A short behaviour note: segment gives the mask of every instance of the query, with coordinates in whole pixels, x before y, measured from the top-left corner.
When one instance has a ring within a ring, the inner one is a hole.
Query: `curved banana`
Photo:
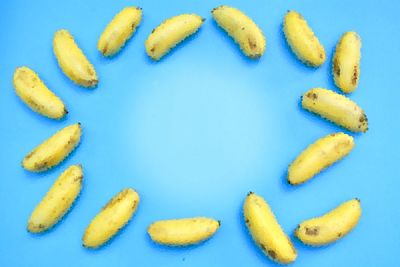
[[[83,236],[83,246],[90,248],[96,248],[101,246],[109,240],[122,228],[127,224],[135,212],[140,200],[138,193],[134,190],[130,188],[126,188],[113,197],[102,209],[95,217],[87,227]]]
[[[235,41],[240,47],[244,54],[251,58],[260,58],[264,54],[266,47],[266,40],[264,35],[261,30],[254,22],[254,21],[241,11],[235,8],[224,5],[218,7],[213,9],[211,13],[213,17],[220,27],[224,29]]]
[[[345,202],[323,216],[304,221],[299,225],[295,231],[295,236],[300,239],[303,243],[314,246],[322,246],[336,241],[350,232],[357,224],[361,215],[360,199],[352,199],[352,200]]]
[[[115,16],[107,26],[101,35],[98,42],[97,47],[100,52],[105,56],[111,56],[117,53],[125,44],[131,37],[136,30],[139,25],[141,21],[142,16],[142,12],[141,8],[137,7],[126,7]]]
[[[26,105],[27,105],[34,111],[40,114],[53,119],[60,119],[68,112],[62,100],[58,97],[51,91],[47,87],[40,78],[34,71],[27,67],[23,66],[16,69],[13,76],[13,83],[16,93]]]
[[[305,19],[302,16],[302,15],[295,11],[290,11],[284,16],[283,30],[287,41],[289,45],[294,53],[301,61],[310,66],[317,67],[323,64],[326,60],[326,56],[324,48],[317,38]]]
[[[34,149],[23,159],[22,164],[23,168],[27,170],[35,172],[39,172],[44,171],[55,166],[65,159],[74,149],[79,143],[82,131],[80,124],[81,123],[77,123],[66,127],[62,129],[46,140],[41,144]]]
[[[202,24],[205,19],[195,14],[183,14],[168,19],[163,22],[158,27],[154,29],[145,42],[146,51],[149,57],[150,57],[154,60],[158,60],[166,54],[179,43],[189,36],[193,34],[200,28]]]
[[[247,196],[244,203],[243,209],[245,222],[251,234],[253,239],[256,243],[268,257],[277,262],[283,264],[288,264],[294,262],[297,257],[297,253],[292,243],[289,238],[282,229],[269,206],[262,197],[250,192]]]
[[[355,102],[344,96],[327,89],[319,88],[315,88],[306,92],[302,97],[302,107],[311,112],[315,113],[328,120],[353,132],[368,132],[368,120],[365,113]]]
[[[288,171],[288,182],[293,185],[301,184],[312,178],[321,171],[344,157],[350,153],[354,146],[354,138],[342,132],[328,135],[318,140],[306,149],[290,164]]]
[[[150,225],[147,230],[152,240],[157,243],[165,245],[178,246],[183,246],[196,244],[209,238],[214,235],[219,228],[220,222],[211,218],[199,217],[189,218],[169,220],[164,220],[155,222]]]
[[[86,87],[93,87],[98,84],[98,80],[96,72],[92,64],[88,60],[81,50],[75,42],[73,36],[66,30],[63,29],[56,32],[54,36],[53,43],[53,47],[54,53],[60,67],[66,76],[74,82],[79,85]]]
[[[341,38],[336,47],[335,53],[332,62],[332,70],[335,83],[342,91],[346,93],[350,93],[354,91],[357,87],[359,79],[360,73],[361,46],[361,39],[356,32],[345,32]]]
[[[27,228],[29,232],[35,233],[39,233],[47,230],[57,223],[65,214],[70,208],[80,193],[82,187],[83,173],[80,165],[73,165],[64,171],[54,183],[43,199],[41,201],[36,207],[32,213],[29,219]]]

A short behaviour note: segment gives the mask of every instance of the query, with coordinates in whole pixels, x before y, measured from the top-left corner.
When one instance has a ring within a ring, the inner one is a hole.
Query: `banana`
[[[27,67],[23,66],[16,69],[13,76],[13,83],[16,93],[26,105],[27,105],[34,111],[40,114],[53,119],[60,119],[65,116],[68,112],[62,100],[58,97],[51,91],[47,87],[40,78],[34,71]]]
[[[247,196],[244,203],[243,209],[245,222],[251,234],[253,239],[256,243],[268,257],[277,262],[283,264],[288,264],[295,261],[297,257],[297,253],[292,243],[287,235],[283,231],[269,206],[262,197],[250,192]]]
[[[353,132],[368,132],[368,120],[366,114],[355,102],[344,96],[327,89],[319,88],[314,88],[305,93],[302,98],[302,107],[311,112],[315,113],[328,120]]]
[[[27,228],[29,232],[38,233],[46,231],[58,222],[70,208],[78,196],[82,188],[83,174],[80,164],[71,166],[62,173],[41,201],[36,207],[32,213],[29,219]]]
[[[220,221],[215,220],[211,218],[199,217],[190,218],[167,220],[158,221],[151,224],[147,229],[148,233],[153,241],[160,244],[174,246],[183,246],[196,244],[209,238],[213,236],[220,226]]]
[[[113,237],[120,229],[124,227],[134,214],[140,201],[138,193],[134,190],[130,188],[126,188],[113,197],[102,209],[95,217],[87,227],[83,236],[83,245],[88,248],[96,248],[101,246]]]
[[[88,60],[81,50],[77,45],[74,40],[73,36],[66,30],[63,29],[56,32],[54,36],[53,43],[53,47],[54,53],[60,67],[66,76],[78,85],[86,87],[93,87],[98,84],[98,80],[96,72],[92,64]]]
[[[79,143],[82,132],[80,122],[66,127],[62,129],[46,140],[41,144],[34,149],[23,159],[22,164],[23,168],[27,170],[35,172],[39,172],[44,171],[55,166],[65,159],[74,149]]]
[[[306,149],[290,164],[288,171],[288,180],[290,184],[295,185],[303,183],[310,179],[323,170],[350,153],[354,146],[354,138],[341,132],[328,135],[318,140]]]
[[[346,93],[350,93],[354,91],[357,87],[359,79],[360,73],[361,46],[361,39],[356,32],[345,32],[341,38],[336,47],[335,53],[332,62],[332,70],[335,83],[342,91]]]
[[[112,56],[118,52],[132,36],[141,22],[142,14],[141,8],[137,7],[126,7],[115,16],[112,20],[107,26],[101,35],[98,42],[97,47],[102,54],[107,57]]]
[[[266,47],[266,39],[260,28],[254,23],[254,21],[241,11],[235,8],[224,5],[218,7],[213,9],[211,13],[213,17],[219,26],[225,30],[235,41],[240,47],[243,53],[247,56],[251,58],[260,58],[264,54]]]
[[[322,246],[336,241],[350,232],[358,223],[361,215],[360,199],[352,199],[352,200],[345,202],[326,214],[320,217],[310,219],[305,221],[300,224],[295,231],[295,236],[303,242],[303,243],[314,246]]]
[[[326,54],[324,48],[317,38],[305,19],[302,16],[302,15],[295,11],[290,11],[284,16],[283,30],[287,41],[289,45],[294,53],[301,61],[310,66],[317,67],[321,65],[325,62],[326,58]]]
[[[154,60],[158,60],[166,54],[179,43],[189,36],[193,34],[200,28],[203,23],[205,19],[195,14],[183,14],[168,19],[166,20],[156,28],[154,29],[145,42],[146,51],[149,57]]]

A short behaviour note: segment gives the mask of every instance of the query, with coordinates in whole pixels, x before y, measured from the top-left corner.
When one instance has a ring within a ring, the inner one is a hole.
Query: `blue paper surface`
[[[298,260],[291,266],[398,266],[397,254],[400,248],[399,207],[399,140],[400,56],[398,14],[400,1],[345,0],[317,1],[310,0],[214,1],[171,0],[167,1],[107,1],[91,0],[49,1],[2,0],[0,4],[1,63],[0,72],[0,266],[233,266],[277,266],[262,254],[252,241],[244,225],[241,211],[242,203],[248,191],[253,191],[265,197],[285,231],[290,234],[298,251]],[[344,130],[300,108],[300,95],[312,87],[324,87],[338,91],[332,81],[330,60],[337,41],[344,31],[356,30],[362,38],[361,78],[358,89],[350,95],[366,112],[370,122],[370,130],[364,134],[354,134],[356,146],[350,155],[302,186],[294,187],[287,184],[285,178],[288,164],[306,147],[321,136]],[[84,188],[77,202],[63,220],[47,233],[36,235],[26,232],[26,224],[31,212],[61,172],[69,166],[81,162],[85,171]],[[347,236],[335,244],[320,248],[307,248],[292,236],[298,222],[322,214],[344,201],[356,197],[361,198],[363,213],[359,225]],[[90,220],[115,193],[128,186],[140,192],[141,203],[135,216],[125,229],[103,248],[94,251],[82,248],[81,237]],[[154,220],[209,215],[222,221],[221,228],[213,238],[199,245],[186,248],[167,248],[152,243],[145,230]],[[261,59],[254,61],[244,57],[235,43],[211,19],[210,10],[223,3],[240,8],[260,26],[267,38],[267,51]],[[61,122],[47,119],[33,112],[16,96],[12,84],[12,77],[15,67],[27,65],[37,72],[48,86],[65,101],[70,113]],[[63,163],[51,170],[40,174],[30,173],[21,168],[20,162],[32,148],[61,128],[80,121],[84,132],[81,144]],[[158,63],[152,62],[145,53],[144,42],[151,30],[167,18],[182,13],[197,13],[207,19],[200,31],[180,45]],[[96,89],[87,89],[76,86],[61,73],[52,51],[53,33],[62,28],[68,29],[95,67],[100,81]],[[281,30],[283,15],[293,8],[305,17],[326,49],[328,60],[321,68],[313,69],[301,64],[288,48]],[[123,50],[114,58],[104,59],[96,49],[97,41],[103,29],[115,14],[128,4],[143,7],[143,23]]]

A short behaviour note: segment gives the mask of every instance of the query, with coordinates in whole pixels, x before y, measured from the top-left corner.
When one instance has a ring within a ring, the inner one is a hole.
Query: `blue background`
[[[270,204],[285,231],[291,235],[299,221],[324,213],[344,201],[357,196],[362,200],[363,213],[360,223],[353,232],[335,244],[321,248],[306,247],[294,238],[299,258],[292,266],[398,266],[397,254],[400,248],[399,205],[399,123],[400,73],[398,65],[400,59],[398,15],[400,1],[345,0],[317,1],[310,0],[210,1],[171,0],[167,1],[49,1],[1,0],[0,33],[1,39],[0,92],[0,266],[276,266],[259,251],[247,233],[241,215],[242,200],[250,189],[265,197]],[[356,147],[348,157],[304,185],[293,187],[286,184],[285,176],[288,165],[303,148],[324,135],[342,130],[334,125],[302,110],[299,105],[300,95],[310,88],[319,86],[336,90],[331,77],[330,61],[334,47],[343,32],[355,29],[363,39],[360,85],[350,97],[365,109],[370,121],[370,130],[365,134],[355,134]],[[26,223],[32,210],[61,172],[70,165],[81,162],[85,172],[84,189],[70,213],[52,230],[42,235],[31,235],[26,230]],[[104,247],[95,251],[81,247],[81,236],[89,221],[115,193],[129,185],[140,193],[142,201],[134,218],[120,234]],[[169,248],[153,244],[145,231],[153,220],[200,215],[215,217],[223,222],[215,237],[200,245],[186,248]],[[210,10],[222,3],[238,7],[255,20],[267,37],[267,51],[259,61],[252,61],[243,56],[238,48],[211,19]],[[48,86],[64,100],[70,112],[61,122],[46,119],[28,109],[15,94],[12,85],[13,70],[23,64],[37,71]],[[30,173],[20,168],[20,162],[27,152],[62,127],[80,121],[84,132],[81,144],[70,157],[56,168],[41,174]],[[199,32],[179,46],[157,64],[145,55],[144,42],[151,30],[167,17],[187,12],[196,12],[207,19]],[[59,69],[52,52],[53,33],[60,28],[69,29],[96,69],[100,80],[99,86],[93,90],[78,87],[68,80]],[[321,68],[311,69],[300,63],[288,49],[281,30],[282,17],[288,9],[298,10],[304,15],[326,49],[328,60]],[[98,37],[111,18],[127,5],[142,6],[144,15],[141,26],[122,52],[112,59],[104,59],[96,49]]]

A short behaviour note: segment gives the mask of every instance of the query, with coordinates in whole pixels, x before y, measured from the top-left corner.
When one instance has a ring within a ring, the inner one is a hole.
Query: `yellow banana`
[[[323,216],[304,221],[297,228],[295,232],[296,237],[300,239],[303,243],[314,246],[322,246],[336,241],[350,232],[357,224],[361,215],[360,199],[352,199],[352,200],[345,202]]]
[[[289,183],[294,185],[303,183],[310,179],[321,171],[344,157],[350,153],[354,146],[354,138],[344,133],[334,133],[326,136],[318,140],[302,152],[291,164],[288,171],[288,179]]]
[[[40,114],[53,119],[59,119],[63,117],[68,112],[62,100],[58,97],[51,91],[47,87],[40,78],[34,71],[27,67],[23,66],[16,69],[14,73],[13,79],[13,83],[16,93],[26,105],[27,105],[34,111]]]
[[[213,9],[211,13],[213,17],[220,27],[224,29],[235,41],[240,47],[244,54],[251,58],[260,58],[264,54],[266,47],[266,40],[264,35],[261,30],[254,22],[254,21],[241,11],[235,8],[223,5]]]
[[[113,197],[94,218],[86,229],[83,238],[83,246],[90,248],[96,248],[102,245],[113,237],[120,229],[124,227],[131,218],[135,212],[139,203],[139,196],[137,192],[130,188],[126,188]]]
[[[319,88],[314,88],[305,93],[302,98],[302,107],[307,110],[317,114],[326,119],[353,132],[364,132],[368,131],[368,119],[363,110],[354,102],[344,96],[327,89]]]
[[[211,218],[199,217],[189,218],[169,220],[164,220],[155,222],[151,224],[148,228],[148,233],[153,241],[157,243],[165,245],[178,246],[193,245],[205,240],[213,236],[220,226],[220,222]]]
[[[297,257],[297,253],[292,243],[289,238],[282,229],[269,206],[262,197],[250,192],[247,196],[244,203],[243,209],[245,222],[251,234],[253,239],[256,243],[268,257],[277,262],[283,264],[288,264],[294,262]]]
[[[83,173],[80,165],[73,165],[64,171],[56,181],[39,204],[35,208],[30,217],[27,228],[29,232],[35,233],[39,233],[47,230],[57,223],[65,214],[70,208],[80,192],[82,187]]]
[[[332,69],[335,83],[342,91],[346,93],[350,93],[354,91],[358,84],[360,73],[361,46],[361,39],[356,32],[345,32],[336,46],[336,50],[333,59]]]
[[[195,33],[201,26],[204,20],[203,18],[195,14],[183,14],[168,19],[166,20],[156,28],[152,32],[146,40],[145,45],[148,56],[154,60],[158,60],[170,51],[174,47],[179,43],[189,36]]]
[[[323,64],[326,60],[326,56],[324,48],[317,38],[305,19],[302,16],[302,15],[295,11],[290,11],[284,16],[283,30],[287,41],[289,45],[294,53],[301,61],[310,66],[317,67]]]
[[[54,36],[53,43],[53,47],[54,53],[60,67],[66,76],[70,78],[74,82],[79,85],[86,87],[93,87],[98,84],[98,80],[96,72],[92,64],[88,60],[81,50],[75,42],[73,36],[66,30],[63,29],[56,32]]]
[[[141,8],[137,7],[126,7],[115,16],[112,20],[107,26],[101,35],[98,42],[97,47],[100,52],[105,56],[111,56],[115,54],[125,45],[126,41],[130,39],[134,32],[135,32],[141,21],[142,16],[142,12]]]
[[[30,171],[37,172],[44,171],[57,165],[69,155],[79,143],[82,131],[79,123],[65,127],[46,140],[41,144],[34,149],[23,159],[22,164],[23,168]]]

